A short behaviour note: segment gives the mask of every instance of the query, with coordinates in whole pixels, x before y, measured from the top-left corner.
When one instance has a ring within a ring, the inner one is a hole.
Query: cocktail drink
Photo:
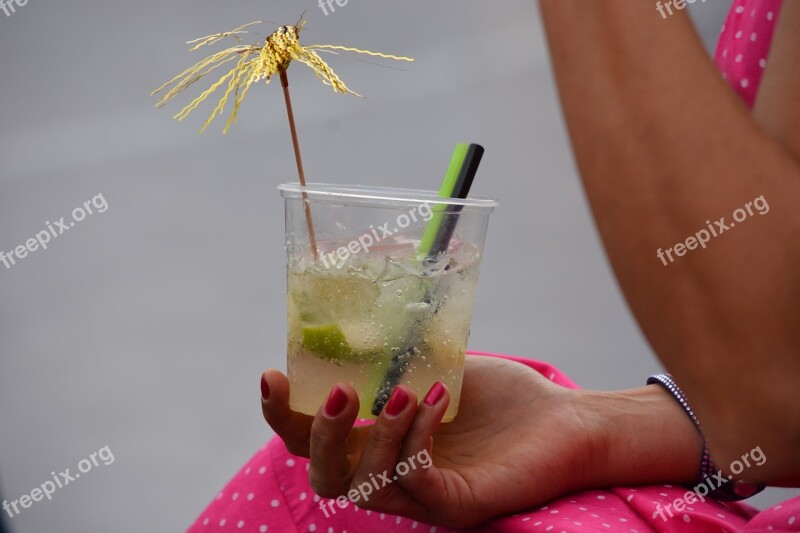
[[[452,398],[443,421],[450,421],[457,415],[465,355],[483,245],[488,218],[496,203],[489,199],[443,200],[433,192],[353,187],[281,185],[280,189],[286,201],[287,243],[288,369],[291,391],[290,404],[293,410],[314,415],[336,382],[350,383],[359,394],[361,418],[371,418],[379,413],[395,385],[406,384],[421,398],[437,380],[447,385]],[[433,257],[420,253],[426,224],[453,224],[456,230],[444,250]],[[317,251],[310,247],[303,202],[310,204],[317,236]]]

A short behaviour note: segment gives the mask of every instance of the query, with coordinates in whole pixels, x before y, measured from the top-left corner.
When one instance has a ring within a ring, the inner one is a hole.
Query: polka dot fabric
[[[715,61],[723,76],[748,106],[752,107],[765,69],[767,65],[769,51],[781,7],[781,0],[735,0],[721,33],[716,50]]]
[[[189,529],[189,533],[235,532],[250,533],[280,532],[359,533],[386,532],[415,533],[448,533],[456,530],[424,524],[406,518],[363,510],[351,504],[343,509],[333,506],[327,516],[319,507],[320,498],[313,493],[308,482],[308,460],[290,455],[281,440],[275,437],[253,457],[215,498]],[[657,511],[685,495],[687,488],[665,485],[590,491],[573,494],[526,512],[493,520],[469,531],[507,533],[602,531],[633,533],[653,532],[766,531],[771,527],[776,531],[800,531],[800,497],[757,515],[756,510],[744,504],[724,504],[708,500],[688,505],[680,512],[662,512],[664,520]],[[555,383],[565,387],[578,388],[570,379],[550,364],[520,358],[473,352],[470,356],[492,356],[508,358],[531,367]]]

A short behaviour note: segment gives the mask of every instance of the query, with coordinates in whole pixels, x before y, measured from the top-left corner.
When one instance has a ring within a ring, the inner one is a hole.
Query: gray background
[[[257,87],[249,95],[239,124],[224,138],[218,122],[203,136],[196,135],[209,106],[180,124],[170,118],[188,99],[158,111],[148,93],[203,54],[189,54],[182,42],[260,18],[292,24],[305,7],[309,23],[302,41],[339,44],[411,55],[416,63],[375,65],[343,56],[325,56],[346,82],[368,99],[332,94],[302,65],[289,69],[307,172],[311,180],[436,188],[456,141],[479,141],[488,148],[474,192],[502,199],[492,220],[470,347],[551,360],[585,387],[606,388],[635,387],[659,367],[626,307],[605,260],[577,176],[562,121],[535,2],[353,0],[326,18],[314,2],[176,0],[163,3],[32,0],[11,17],[0,16],[0,249],[8,251],[100,192],[110,205],[10,269],[0,266],[0,469],[4,497],[14,499],[107,444],[116,462],[96,470],[10,521],[15,532],[170,532],[184,529],[235,471],[271,434],[260,416],[257,380],[264,367],[284,367],[283,206],[274,185],[296,179],[279,85]],[[708,43],[713,43],[729,1],[696,5],[696,16]],[[762,505],[788,494],[771,494],[756,500]]]

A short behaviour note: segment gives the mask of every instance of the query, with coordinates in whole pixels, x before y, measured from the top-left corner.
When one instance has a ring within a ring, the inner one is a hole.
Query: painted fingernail
[[[337,385],[331,392],[326,402],[324,410],[326,415],[332,418],[338,416],[344,409],[347,403],[347,397],[343,390]]]
[[[391,395],[385,408],[386,414],[389,416],[397,416],[408,405],[409,399],[408,393],[400,387],[395,387]]]
[[[433,406],[439,402],[442,398],[446,389],[442,383],[437,381],[431,388],[427,394],[424,399],[424,404],[429,406]]]
[[[266,379],[264,375],[262,373],[261,382],[261,395],[263,400],[268,400],[269,398],[270,393],[269,386]]]

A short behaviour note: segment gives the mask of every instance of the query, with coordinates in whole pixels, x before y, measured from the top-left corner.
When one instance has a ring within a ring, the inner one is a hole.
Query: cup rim
[[[294,182],[278,184],[277,188],[284,198],[299,198],[305,193],[307,199],[321,201],[338,201],[350,199],[363,202],[367,200],[370,204],[409,205],[429,204],[451,206],[460,206],[475,209],[481,209],[492,210],[499,205],[499,200],[480,196],[471,196],[465,199],[439,197],[437,191],[432,191],[419,189],[373,186],[328,184],[316,182],[308,183],[304,186]]]

